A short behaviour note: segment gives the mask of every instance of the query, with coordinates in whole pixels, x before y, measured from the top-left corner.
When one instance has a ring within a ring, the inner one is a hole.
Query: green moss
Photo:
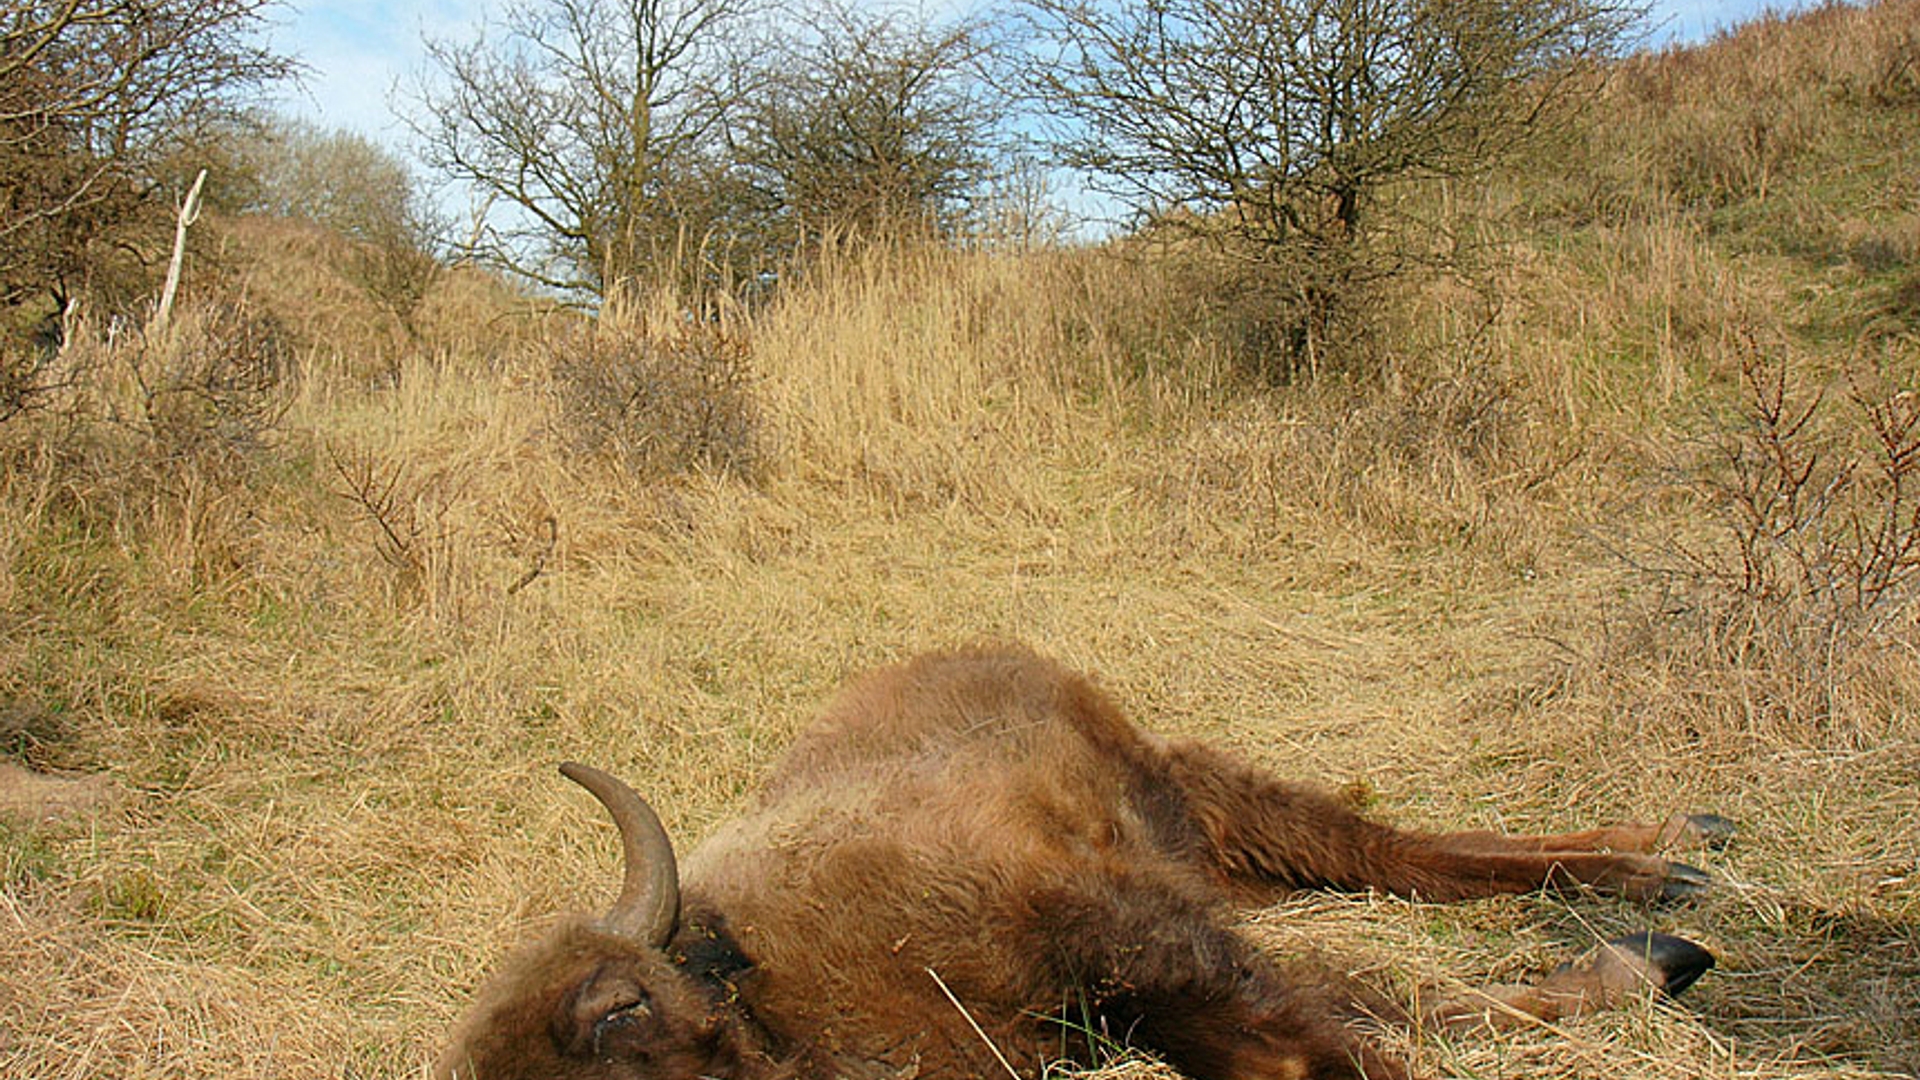
[[[0,884],[10,891],[56,878],[62,870],[62,862],[58,848],[47,833],[0,817]]]
[[[161,922],[168,909],[168,899],[159,878],[150,868],[137,867],[120,872],[106,879],[91,900],[90,906],[95,914],[104,919],[149,924]]]

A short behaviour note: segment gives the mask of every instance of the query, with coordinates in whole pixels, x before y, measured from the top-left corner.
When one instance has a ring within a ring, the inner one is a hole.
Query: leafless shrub
[[[164,233],[168,184],[183,150],[191,154],[240,109],[250,93],[295,71],[296,65],[261,42],[273,6],[265,0],[165,0],[131,3],[120,0],[0,0],[0,233],[0,309],[61,310],[75,296],[102,294],[104,280],[128,276],[144,283],[153,240]]]
[[[397,227],[353,242],[343,260],[342,272],[395,319],[410,341],[419,343],[421,336],[418,320],[419,312],[429,293],[444,275],[446,268],[426,245],[422,226],[413,225],[411,218],[404,228]]]
[[[177,332],[143,335],[123,351],[133,390],[131,410],[117,417],[140,431],[163,460],[211,460],[245,454],[264,445],[290,405],[285,391],[293,361],[276,322],[240,304],[213,304],[199,309],[191,327],[177,327]]]
[[[512,580],[502,582],[504,595],[516,595],[549,570],[559,538],[559,519],[539,493],[522,491],[519,497],[477,509],[467,470],[425,467],[413,460],[373,449],[329,445],[326,449],[332,492],[349,504],[363,525],[374,557],[391,572],[391,598],[404,608],[423,607],[437,614],[459,616],[480,584],[475,573],[485,561],[476,557],[476,547],[492,548],[520,565]]]
[[[382,560],[399,570],[417,572],[425,570],[421,551],[425,527],[416,511],[418,491],[402,464],[388,463],[369,451],[342,450],[329,446],[328,451],[329,462],[340,485],[335,492],[355,505],[367,522],[376,527],[374,548]]]
[[[88,531],[99,529],[136,539],[154,565],[168,568],[173,582],[189,589],[247,566],[257,553],[257,486],[291,397],[292,358],[277,327],[238,303],[183,306],[164,332],[123,319],[72,318],[57,349],[28,359],[15,373],[12,419],[0,426],[0,468],[13,490],[29,494],[34,514],[52,514]]]
[[[71,319],[57,347],[36,347],[30,352],[0,351],[0,423],[19,418],[21,443],[45,448],[77,484],[97,488],[104,485],[126,496],[170,490],[179,476],[233,477],[235,470],[268,446],[289,405],[293,356],[277,323],[239,302],[189,306],[164,331],[116,318],[97,325],[84,318]]]
[[[35,344],[24,346],[7,342],[0,344],[0,424],[45,407],[64,386],[72,384],[70,378],[63,379],[57,372],[58,351]]]
[[[72,303],[57,316],[42,317],[27,335],[0,333],[0,424],[52,407],[85,381],[96,357],[95,351],[65,347],[85,321],[80,304]]]
[[[589,327],[556,338],[547,349],[568,439],[581,451],[614,458],[641,475],[655,477],[702,469],[750,477],[759,463],[762,433],[751,362],[751,349],[745,337],[714,324],[686,321],[665,330],[629,324],[610,316]]]
[[[1863,447],[1823,440],[1810,423],[1827,399],[1823,391],[1797,400],[1789,395],[1786,363],[1750,353],[1741,367],[1749,425],[1723,445],[1729,477],[1710,485],[1730,518],[1739,576],[1725,575],[1742,601],[1763,607],[1809,603],[1822,639],[1870,635],[1906,610],[1920,565],[1920,412],[1920,398],[1855,374],[1848,378],[1845,399],[1870,436]]]
[[[1711,517],[1704,532],[1665,540],[1639,564],[1663,585],[1662,619],[1682,633],[1657,635],[1665,661],[1707,677],[1693,681],[1736,693],[1747,721],[1769,716],[1824,725],[1878,649],[1910,639],[1920,595],[1920,397],[1883,372],[1851,370],[1828,387],[1809,384],[1788,359],[1748,342],[1742,350],[1737,421],[1703,442],[1704,451],[1683,464],[1682,484],[1701,500]]]
[[[352,505],[364,522],[372,526],[372,547],[379,559],[396,573],[397,597],[405,604],[431,600],[446,595],[453,561],[452,555],[458,531],[450,516],[459,491],[452,475],[443,471],[423,473],[404,461],[395,461],[373,450],[328,447],[328,458],[336,484],[333,491]]]

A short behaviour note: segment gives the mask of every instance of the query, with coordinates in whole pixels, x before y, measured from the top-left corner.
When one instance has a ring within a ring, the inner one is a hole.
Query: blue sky
[[[278,14],[275,45],[300,58],[309,70],[302,86],[281,101],[282,110],[311,119],[328,128],[344,128],[368,136],[404,153],[408,135],[390,109],[395,84],[410,79],[424,64],[423,36],[469,41],[488,14],[499,10],[506,0],[290,0]],[[1655,0],[1656,40],[1698,40],[1720,27],[1746,20],[1769,7],[1791,9],[1799,0]]]

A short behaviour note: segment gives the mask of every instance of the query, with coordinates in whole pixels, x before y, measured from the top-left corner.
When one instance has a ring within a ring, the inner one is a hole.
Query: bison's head
[[[724,1005],[670,957],[667,948],[679,918],[679,884],[671,844],[655,813],[630,787],[602,771],[569,763],[561,771],[596,795],[614,818],[623,840],[625,871],[622,892],[610,912],[599,920],[573,922],[512,959],[481,991],[435,1071],[436,1080],[587,1080],[689,1080],[732,1073],[738,1051]]]

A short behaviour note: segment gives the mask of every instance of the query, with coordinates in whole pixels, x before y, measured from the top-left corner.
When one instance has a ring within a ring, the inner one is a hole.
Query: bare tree
[[[293,63],[257,41],[270,0],[0,0],[0,307],[15,309],[39,296],[58,306],[100,274],[113,257],[145,259],[137,231],[157,222],[162,237],[171,208],[163,190],[170,161],[234,115],[246,94],[293,71]]]
[[[410,339],[419,337],[415,314],[444,269],[434,249],[450,226],[415,181],[409,166],[391,151],[358,134],[343,130],[327,131],[296,119],[270,118],[258,136],[241,144],[240,153],[251,187],[237,203],[238,209],[315,222],[336,232],[345,242],[335,267],[390,313]]]
[[[980,63],[990,43],[985,23],[966,20],[942,24],[842,3],[812,4],[782,23],[782,35],[761,50],[766,91],[743,103],[730,129],[740,166],[785,243],[804,243],[826,233],[871,235],[907,230],[951,237],[962,231],[994,171],[995,126],[1002,112],[993,107],[994,92],[981,76]]]
[[[1024,81],[1055,122],[1050,135],[1062,161],[1089,173],[1095,186],[1154,223],[1218,240],[1217,247],[1258,264],[1285,315],[1276,344],[1288,365],[1317,362],[1342,308],[1365,282],[1396,273],[1424,253],[1409,245],[1379,245],[1390,193],[1411,180],[1472,177],[1548,118],[1571,93],[1584,66],[1613,52],[1645,10],[1630,0],[1021,0],[1031,31]]]
[[[236,155],[250,183],[234,204],[236,210],[315,222],[350,236],[362,236],[380,229],[385,222],[405,217],[408,203],[415,197],[415,182],[406,164],[396,154],[361,134],[345,130],[328,130],[299,118],[272,116],[262,118],[255,131],[236,141]]]
[[[421,109],[410,122],[430,165],[489,200],[494,212],[479,235],[483,257],[537,284],[578,296],[603,297],[623,282],[683,272],[717,218],[719,127],[724,110],[743,91],[731,37],[754,0],[517,0],[500,23],[472,42],[428,41],[432,71],[413,90]]]

